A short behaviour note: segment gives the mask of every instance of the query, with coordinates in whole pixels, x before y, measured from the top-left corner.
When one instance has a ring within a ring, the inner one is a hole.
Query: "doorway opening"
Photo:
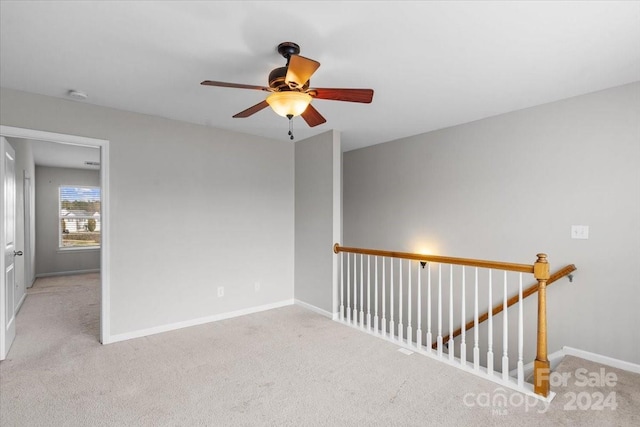
[[[56,185],[55,180],[45,174],[63,172],[66,167],[68,172],[74,172],[74,166],[69,164],[50,164],[36,159],[38,151],[43,156],[41,150],[52,149],[56,154],[44,154],[45,157],[67,160],[77,154],[81,158],[84,166],[76,169],[82,178],[64,177],[55,190],[56,197],[55,204],[58,218],[48,232],[55,233],[56,242],[55,247],[50,248],[54,257],[60,255],[64,258],[83,253],[90,256],[93,251],[94,264],[95,268],[77,268],[66,266],[61,266],[59,273],[46,266],[39,269],[46,276],[61,276],[67,273],[92,273],[99,276],[100,288],[100,323],[98,340],[104,344],[110,343],[109,289],[109,144],[107,140],[75,136],[7,126],[0,126],[0,134],[14,145],[28,144],[32,158],[26,162],[33,162],[32,169],[19,170],[16,179],[21,195],[19,214],[16,219],[23,225],[19,231],[22,238],[21,244],[24,248],[24,270],[23,277],[25,288],[31,287],[36,279],[38,244],[40,238],[46,237],[42,231],[36,233],[35,224],[35,210],[39,209],[35,201],[35,188],[39,186],[36,176],[36,169],[44,174],[43,184]],[[59,186],[67,188],[73,185],[79,191],[73,196],[60,196]],[[89,198],[81,194],[86,187],[98,188],[99,200],[96,200],[96,192]],[[82,243],[88,234],[99,243]],[[65,222],[68,226],[62,227],[61,215],[66,215]],[[6,313],[0,313],[0,323],[7,318]],[[11,343],[5,343],[6,352]],[[85,179],[95,179],[92,183]],[[6,307],[1,307],[1,311],[6,311]],[[2,235],[0,244],[4,244]],[[21,335],[18,329],[15,334]],[[52,274],[46,274],[50,269]]]

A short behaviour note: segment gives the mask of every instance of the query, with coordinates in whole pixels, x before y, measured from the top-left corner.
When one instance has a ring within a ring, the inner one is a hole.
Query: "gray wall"
[[[110,233],[111,333],[116,335],[289,300],[293,297],[294,221],[294,150],[290,141],[277,141],[149,116],[6,89],[2,89],[0,99],[0,124],[110,140]],[[217,286],[225,286],[225,297],[217,298]],[[261,291],[255,292],[255,282],[261,282]]]
[[[36,232],[37,236],[35,249],[36,255],[36,276],[43,276],[62,273],[69,273],[100,270],[100,249],[64,250],[59,249],[59,186],[64,185],[91,186],[100,187],[100,176],[98,170],[88,170],[52,167],[36,166],[35,171],[36,182],[35,189]]]
[[[320,135],[295,143],[295,298],[329,313],[335,313],[335,283],[337,276],[337,260],[332,251],[333,244],[340,241],[341,185],[341,156],[340,135],[335,131],[329,131]]]
[[[34,261],[35,239],[35,212],[33,208],[35,201],[34,191],[35,167],[31,144],[27,141],[17,139],[7,138],[8,142],[12,145],[16,152],[15,176],[16,180],[16,250],[23,251],[24,255],[21,257],[15,257],[16,281],[15,301],[16,305],[21,301],[25,294],[26,288],[32,286],[32,281],[35,277],[35,265]],[[25,219],[24,206],[25,208],[24,191],[25,175],[30,178],[31,192],[31,231],[30,235],[31,245],[31,254],[27,254],[25,242]],[[29,270],[31,274],[24,274]]]
[[[640,82],[353,151],[344,154],[344,245],[417,252],[427,249],[433,254],[507,261],[533,264],[537,252],[548,252],[552,271],[572,262],[578,267],[573,285],[565,279],[549,287],[548,298],[549,352],[569,346],[640,364],[640,341],[638,337],[640,289],[640,271],[635,267],[640,257]],[[572,224],[590,225],[590,239],[574,240],[569,237]],[[525,315],[527,328],[535,332],[535,300],[529,299]]]

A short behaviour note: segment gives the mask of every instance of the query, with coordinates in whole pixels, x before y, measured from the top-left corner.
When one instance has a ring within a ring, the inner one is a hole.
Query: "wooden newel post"
[[[550,391],[549,377],[550,371],[550,365],[547,356],[547,334],[546,311],[546,287],[549,276],[549,266],[546,254],[540,253],[534,265],[534,275],[538,282],[538,320],[537,343],[537,349],[536,358],[534,364],[534,392],[539,395],[547,397]]]

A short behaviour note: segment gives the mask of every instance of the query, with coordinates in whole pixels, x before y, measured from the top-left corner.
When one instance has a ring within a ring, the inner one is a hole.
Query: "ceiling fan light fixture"
[[[312,99],[310,95],[306,93],[294,91],[284,91],[282,92],[274,92],[267,97],[266,101],[276,114],[285,117],[295,117],[301,115],[306,110]]]

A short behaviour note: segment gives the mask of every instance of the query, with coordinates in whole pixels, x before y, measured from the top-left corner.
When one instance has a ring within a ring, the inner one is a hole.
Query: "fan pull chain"
[[[287,115],[287,117],[289,120],[289,130],[288,135],[289,135],[291,140],[295,139],[294,138],[293,131],[293,124],[292,120],[293,116],[291,115]]]

